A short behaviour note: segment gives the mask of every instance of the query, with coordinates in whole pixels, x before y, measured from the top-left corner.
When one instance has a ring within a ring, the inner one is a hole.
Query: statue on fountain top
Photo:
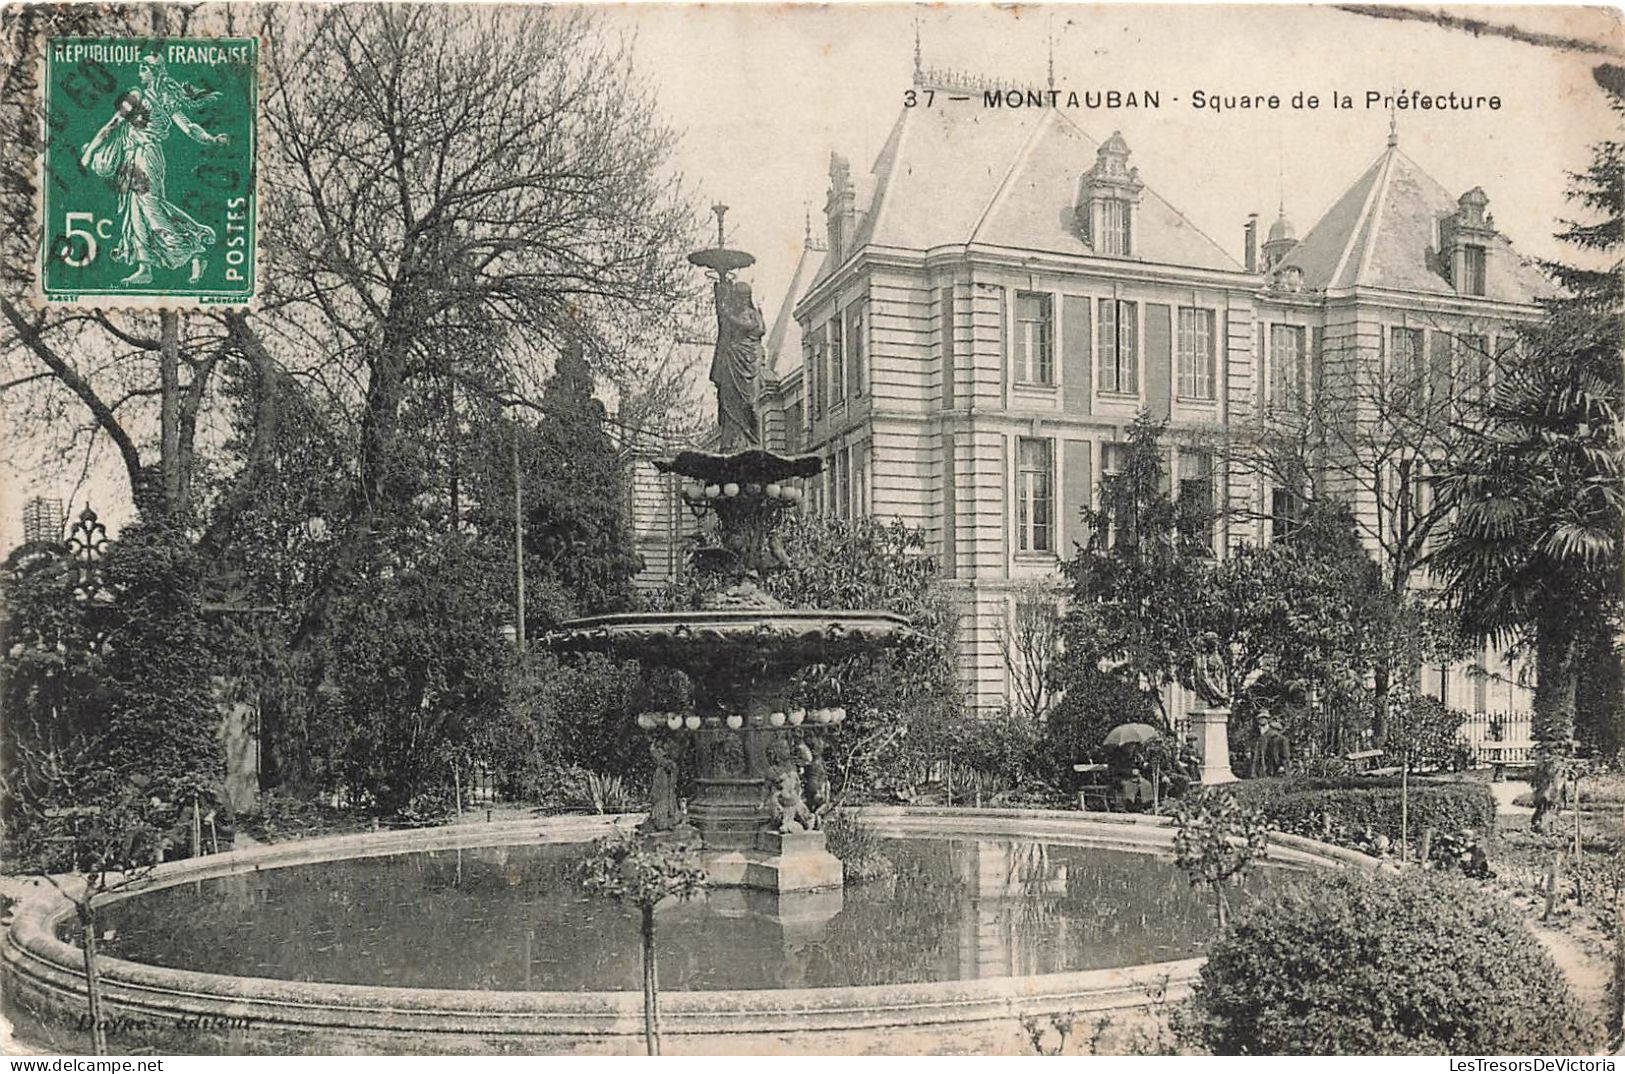
[[[729,207],[721,203],[711,206],[717,220],[717,245],[690,253],[689,260],[712,273],[717,321],[717,339],[710,377],[717,391],[721,454],[728,455],[762,447],[758,402],[761,374],[765,356],[763,341],[767,325],[747,283],[735,279],[733,273],[754,263],[754,257],[743,251],[731,249],[725,245],[724,218]]]
[[[717,345],[709,376],[716,388],[722,453],[731,453],[761,446],[758,400],[760,371],[764,358],[763,338],[766,328],[762,312],[754,302],[749,284],[722,274],[713,284],[718,324]]]

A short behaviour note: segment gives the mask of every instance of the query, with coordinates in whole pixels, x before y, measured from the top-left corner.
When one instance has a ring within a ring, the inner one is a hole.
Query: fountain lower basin
[[[101,961],[108,1016],[152,1027],[166,1050],[186,1052],[421,1052],[640,1051],[642,1001],[632,991],[498,991],[325,983],[195,972],[109,958]],[[670,1049],[697,1052],[899,1050],[1020,1050],[1015,1017],[1028,1014],[1130,1010],[1146,1006],[1148,990],[1166,984],[1169,999],[1188,991],[1201,959],[1188,959],[1036,975],[835,987],[664,991],[663,1024]],[[441,849],[586,842],[607,830],[617,818],[556,819],[338,837],[179,862],[163,867],[155,885],[164,887],[288,866]],[[882,835],[897,837],[1026,839],[1165,855],[1172,830],[1157,821],[1050,811],[988,812],[905,808],[868,810],[867,821]],[[5,940],[4,959],[7,999],[44,1018],[75,1019],[83,1008],[82,962],[78,948],[57,938],[57,930],[72,908],[57,896],[25,903]],[[1284,835],[1270,849],[1271,862],[1292,866],[1371,865],[1369,858]],[[815,895],[786,909],[810,928],[827,912],[812,905]],[[237,1019],[230,1028],[176,1035],[171,1030],[181,1018],[206,1026]],[[908,1027],[929,1031],[923,1038],[899,1032]]]

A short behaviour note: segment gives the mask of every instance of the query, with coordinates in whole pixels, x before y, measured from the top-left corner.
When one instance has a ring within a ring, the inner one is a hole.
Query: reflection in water
[[[896,876],[871,884],[793,897],[729,888],[659,910],[661,986],[674,989],[817,987],[1023,975],[1128,965],[1190,956],[1211,931],[1207,903],[1172,865],[1148,856],[1093,848],[967,838],[885,841]],[[617,990],[635,988],[640,974],[637,920],[616,902],[586,897],[573,875],[580,846],[555,845],[434,851],[253,872],[157,891],[108,908],[109,955],[178,968],[294,980],[491,990]],[[1266,869],[1254,886],[1280,875]]]

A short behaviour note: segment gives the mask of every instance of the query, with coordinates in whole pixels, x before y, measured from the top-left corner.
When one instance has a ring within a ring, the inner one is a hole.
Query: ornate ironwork
[[[102,594],[101,562],[109,542],[106,529],[94,511],[87,506],[71,529],[66,542],[72,568],[75,572],[74,591],[76,597],[84,601],[96,600]]]

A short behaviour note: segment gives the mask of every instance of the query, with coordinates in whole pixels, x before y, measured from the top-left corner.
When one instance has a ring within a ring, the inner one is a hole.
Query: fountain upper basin
[[[594,651],[638,658],[649,662],[685,667],[697,662],[804,666],[817,663],[831,663],[884,648],[916,643],[924,639],[902,615],[879,611],[833,611],[802,609],[726,608],[693,611],[609,614],[570,620],[546,640],[551,647],[564,651]]]

